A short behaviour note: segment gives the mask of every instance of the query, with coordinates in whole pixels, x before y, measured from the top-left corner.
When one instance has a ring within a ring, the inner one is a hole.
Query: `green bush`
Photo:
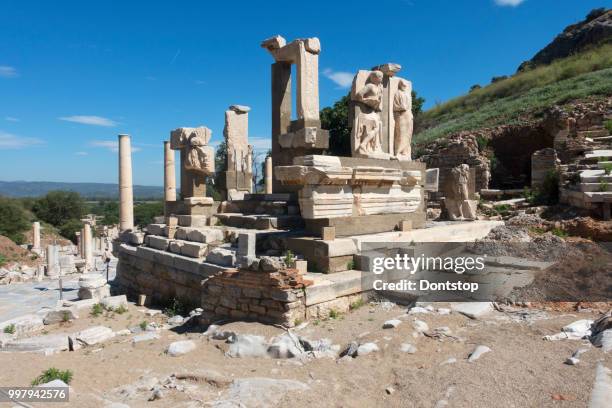
[[[135,224],[143,228],[152,223],[154,218],[155,217],[164,215],[164,203],[160,201],[158,202],[149,202],[139,203],[134,206],[134,220]]]
[[[93,305],[90,314],[95,317],[99,316],[103,313],[104,309],[102,305],[98,303]]]
[[[171,317],[177,315],[185,316],[189,313],[189,309],[186,303],[175,297],[166,305],[163,311],[167,316]]]
[[[54,226],[59,227],[71,220],[79,220],[83,217],[85,208],[85,203],[79,194],[75,192],[65,191],[51,191],[44,196],[38,199],[34,204],[32,209],[35,215],[40,219]]]
[[[76,232],[81,230],[83,226],[83,222],[77,219],[72,219],[67,221],[63,224],[59,226],[58,230],[61,235],[66,238],[70,240],[75,244],[77,243],[77,239]]]
[[[550,170],[546,175],[542,185],[539,189],[536,189],[532,196],[528,198],[528,203],[535,205],[553,205],[558,203],[559,199],[559,173],[555,170]]]
[[[285,264],[288,268],[292,268],[295,267],[295,257],[291,250],[287,250],[285,254],[284,259]]]
[[[3,330],[5,334],[14,334],[16,330],[16,328],[15,324],[10,324],[6,326],[5,326]]]
[[[0,197],[0,235],[4,235],[13,241],[18,244],[23,244],[25,240],[24,232],[30,229],[31,226],[30,221],[26,212],[19,201],[10,198]]]
[[[72,371],[68,370],[63,371],[56,368],[50,368],[46,370],[39,376],[32,381],[31,385],[34,386],[47,383],[54,380],[58,379],[62,381],[67,384],[68,384],[72,381],[73,375]]]

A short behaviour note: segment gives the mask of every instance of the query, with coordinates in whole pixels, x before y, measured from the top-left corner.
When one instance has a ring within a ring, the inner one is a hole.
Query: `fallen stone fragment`
[[[392,387],[387,387],[385,390],[385,392],[389,395],[393,394],[395,391],[396,390]]]
[[[590,328],[593,323],[592,320],[583,319],[574,322],[570,324],[563,327],[561,332],[553,335],[549,335],[542,337],[546,340],[552,341],[568,339],[576,340],[591,336],[591,332]]]
[[[416,306],[412,308],[408,311],[409,316],[410,315],[417,314],[428,314],[431,312],[424,307]]]
[[[263,336],[253,335],[246,335],[238,334],[231,337],[227,340],[230,345],[227,354],[228,356],[237,358],[242,357],[263,357],[267,355],[267,350],[268,346]]]
[[[413,325],[413,327],[417,332],[422,333],[428,331],[429,331],[429,326],[423,321],[419,320],[415,320],[412,325]]]
[[[368,354],[379,351],[379,348],[375,343],[369,342],[359,345],[359,346],[357,350],[357,356],[367,355]]]
[[[457,302],[451,304],[451,309],[468,317],[472,319],[477,319],[486,315],[494,310],[492,302]]]
[[[7,342],[3,347],[2,351],[33,352],[42,352],[46,354],[55,352],[68,350],[68,338],[66,335],[58,334],[56,335],[48,335],[31,337]]]
[[[409,343],[402,343],[400,349],[401,351],[409,354],[413,354],[416,353],[417,349],[415,346]]]
[[[89,346],[101,343],[113,338],[115,334],[112,329],[104,326],[95,326],[68,336],[69,348],[72,351],[76,350],[84,346]]]
[[[78,318],[78,316],[75,311],[71,308],[59,308],[50,311],[44,316],[43,323],[46,325],[54,324],[58,323],[71,321]]]
[[[469,355],[468,358],[468,362],[473,362],[480,358],[482,355],[492,350],[488,347],[483,345],[479,345]]]
[[[174,377],[179,380],[188,380],[198,382],[203,382],[219,387],[224,387],[230,384],[232,380],[216,371],[207,369],[198,369],[192,372],[181,372],[174,374]]]
[[[383,329],[388,329],[395,328],[401,324],[401,321],[397,319],[393,319],[386,321],[383,325]]]
[[[127,309],[128,305],[127,299],[125,295],[120,295],[118,296],[113,296],[104,298],[100,302],[105,309],[110,310],[116,310],[122,308],[122,307]]]
[[[580,360],[579,359],[574,357],[571,357],[565,360],[567,361],[563,362],[568,365],[576,365],[578,364]]]
[[[63,381],[59,379],[56,379],[49,382],[42,384],[38,385],[38,387],[51,388],[69,388],[68,384],[67,384]]]
[[[591,343],[597,347],[601,347],[604,352],[606,353],[612,350],[612,329],[608,329],[601,332],[596,335],[591,337]]]
[[[149,341],[159,339],[159,334],[155,332],[147,332],[133,337],[132,341],[133,343],[137,343],[145,341]]]
[[[612,371],[603,365],[604,364],[599,363],[596,370],[594,385],[592,390],[589,404],[589,408],[609,408],[612,394]]]
[[[164,397],[164,394],[161,388],[157,387],[156,386],[153,390],[152,394],[149,398],[148,401],[153,401],[161,399]]]
[[[177,341],[170,344],[167,350],[167,354],[174,357],[186,354],[196,349],[196,345],[193,341],[187,340],[182,341]]]
[[[439,364],[442,365],[453,364],[457,362],[457,359],[453,357],[451,357]]]
[[[346,356],[352,357],[356,357],[359,346],[359,342],[353,341],[352,342],[348,344],[346,348],[340,353],[340,357],[342,358]]]
[[[37,331],[44,329],[44,325],[42,317],[38,315],[34,314],[28,314],[11,319],[0,323],[0,332],[4,333],[5,329],[10,326],[13,327],[15,335],[21,335]]]
[[[175,325],[179,325],[183,324],[184,320],[184,318],[183,317],[179,315],[175,315],[175,316],[170,317],[167,322],[169,324],[174,326]]]
[[[124,403],[120,403],[114,402],[116,403],[111,403],[104,406],[104,408],[130,408],[129,405],[123,404]]]
[[[443,315],[447,315],[451,313],[451,309],[447,308],[438,308],[437,311],[438,314]]]
[[[271,343],[267,349],[267,353],[273,358],[293,358],[298,356],[304,353],[302,346],[297,337],[289,333],[286,333],[271,340]]]

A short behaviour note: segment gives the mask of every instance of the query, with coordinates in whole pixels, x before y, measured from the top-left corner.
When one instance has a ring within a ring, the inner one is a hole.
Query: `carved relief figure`
[[[382,152],[382,123],[379,112],[382,110],[382,99],[383,89],[382,85],[383,75],[382,71],[372,71],[369,76],[366,85],[355,93],[354,100],[360,103],[361,110],[355,122],[356,132],[355,151],[361,154],[365,154],[373,152]]]
[[[469,199],[469,186],[470,170],[468,164],[461,164],[451,170],[451,179],[446,188],[445,206],[450,220],[472,220],[476,219],[475,205],[475,201]]]
[[[207,141],[199,132],[192,132],[188,138],[188,149],[185,167],[188,171],[189,170],[207,175],[211,173],[211,166],[214,166],[214,157],[210,154],[210,150],[205,148]]]
[[[400,78],[398,85],[398,89],[394,96],[393,107],[394,118],[395,122],[394,137],[395,154],[398,159],[411,160],[411,144],[413,132],[413,123],[411,85],[408,81]]]

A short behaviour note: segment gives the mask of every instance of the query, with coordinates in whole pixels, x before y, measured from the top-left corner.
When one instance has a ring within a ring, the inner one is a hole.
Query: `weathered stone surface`
[[[383,323],[383,329],[390,329],[395,328],[401,324],[401,320],[396,319],[392,319],[387,321]]]
[[[480,358],[482,355],[492,350],[488,347],[483,345],[479,345],[472,351],[468,357],[468,362],[473,362]]]
[[[150,331],[152,332],[147,332],[133,337],[132,340],[133,343],[137,343],[146,341],[150,341],[154,340],[159,339],[160,335],[156,332]]]
[[[111,328],[103,326],[95,326],[73,334],[68,337],[70,350],[76,350],[84,346],[90,346],[104,342],[112,338],[116,335]]]
[[[211,250],[206,257],[206,261],[215,264],[223,266],[233,266],[236,261],[235,253],[230,250],[222,248],[216,248]]]
[[[127,299],[125,295],[117,295],[119,296],[106,297],[99,302],[103,305],[103,307],[109,310],[114,310],[118,309],[122,307],[127,309],[128,305]]]
[[[105,278],[103,275],[91,273],[92,274],[85,274],[80,277],[78,283],[80,288],[90,289],[94,289],[102,287],[107,283]]]
[[[231,357],[263,357],[267,355],[267,344],[263,336],[251,335],[244,335],[238,334],[229,339],[230,345],[227,355]]]
[[[75,309],[69,308],[57,308],[59,309],[52,310],[47,313],[44,318],[43,321],[45,325],[54,324],[63,322],[67,322],[78,318],[78,314],[77,314]]]
[[[267,351],[269,355],[273,358],[293,358],[301,355],[304,351],[300,344],[299,340],[296,336],[289,333],[286,333],[273,339],[272,339]]]
[[[147,232],[152,235],[156,235],[160,236],[165,234],[164,233],[165,224],[149,224],[147,227]]]
[[[195,228],[206,227],[207,223],[208,217],[204,215],[177,215],[177,221],[179,226],[186,227],[193,227]]]
[[[223,230],[208,227],[204,229],[192,229],[187,231],[186,240],[193,241],[203,243],[208,243],[222,241],[223,239]]]
[[[216,402],[212,405],[218,407],[269,407],[276,406],[282,401],[286,394],[310,390],[309,386],[299,381],[286,379],[278,379],[253,377],[234,380],[228,391]]]
[[[357,356],[361,356],[369,354],[375,352],[379,351],[379,350],[378,346],[374,343],[370,342],[368,343],[360,344],[357,350]]]
[[[206,244],[195,242],[183,242],[181,249],[181,255],[182,255],[194,258],[200,258],[204,257],[207,251],[208,245]]]
[[[413,354],[416,353],[417,349],[415,346],[409,343],[402,343],[400,347],[400,349],[401,351],[409,354]]]
[[[41,330],[45,327],[41,316],[34,314],[28,314],[11,319],[0,323],[0,332],[4,333],[5,329],[10,326],[14,326],[14,334],[19,335],[30,333]]]
[[[55,335],[48,335],[32,337],[10,341],[5,344],[2,349],[4,351],[35,352],[54,352],[68,350],[68,338],[66,335],[59,334]]]
[[[493,311],[493,305],[489,302],[455,302],[451,304],[451,309],[456,312],[460,313],[472,319],[477,319],[484,316],[489,313]]]
[[[187,340],[182,341],[177,341],[170,344],[167,350],[167,354],[171,356],[175,357],[186,354],[196,349],[196,345],[193,341]]]
[[[167,238],[159,236],[154,236],[150,235],[146,237],[146,241],[147,245],[153,248],[166,251],[168,249],[169,243],[172,241]]]

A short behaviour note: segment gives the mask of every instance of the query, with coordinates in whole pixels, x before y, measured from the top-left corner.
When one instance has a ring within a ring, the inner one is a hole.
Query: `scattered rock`
[[[576,365],[578,364],[580,360],[579,359],[574,357],[569,357],[571,358],[566,359],[565,364],[570,365]]]
[[[56,335],[48,335],[31,337],[22,339],[9,341],[3,346],[2,351],[36,352],[42,352],[46,354],[55,352],[68,350],[69,345],[67,335],[58,334]]]
[[[395,328],[401,324],[401,321],[397,319],[393,319],[386,321],[383,325],[383,329],[388,329]]]
[[[78,318],[76,311],[71,308],[58,308],[48,312],[43,319],[43,323],[46,325],[59,323],[71,321]]]
[[[21,335],[33,332],[42,330],[44,326],[43,320],[41,316],[34,314],[28,314],[9,320],[0,323],[0,333],[4,333],[5,328],[9,326],[14,325],[15,335]]]
[[[396,390],[392,387],[387,387],[385,390],[385,392],[389,395],[393,394],[395,391]]]
[[[242,357],[263,357],[267,355],[267,350],[268,346],[263,336],[253,335],[246,335],[238,334],[230,337],[227,341],[230,345],[227,354],[228,356],[237,358]]]
[[[417,314],[428,314],[431,312],[424,307],[416,306],[412,308],[408,311],[409,316],[410,315]]]
[[[248,378],[238,379],[233,382],[226,393],[212,405],[219,408],[242,407],[263,407],[276,406],[288,392],[292,392],[305,391],[309,390],[309,386],[299,381],[284,379],[258,378]]]
[[[610,405],[610,397],[612,394],[612,381],[611,370],[604,366],[603,364],[599,363],[596,370],[595,380],[590,399],[589,408],[608,408]]]
[[[449,315],[451,313],[451,309],[447,308],[438,308],[437,311],[438,314],[443,315]]]
[[[453,364],[457,362],[457,359],[453,357],[451,357],[439,364],[442,365]]]
[[[606,353],[612,350],[612,329],[608,329],[596,335],[591,337],[592,344],[597,347],[601,347],[604,352]]]
[[[167,354],[174,357],[186,354],[196,349],[196,345],[193,341],[187,340],[182,341],[177,341],[170,344],[167,350]]]
[[[424,332],[429,331],[429,326],[423,321],[419,320],[415,320],[412,324],[413,328],[419,333],[423,333]]]
[[[359,346],[357,350],[357,356],[360,356],[370,354],[370,353],[379,351],[379,348],[375,343],[369,342],[359,345]]]
[[[490,302],[456,302],[451,304],[451,309],[468,317],[472,319],[477,319],[488,314],[493,311],[493,304]]]
[[[135,343],[154,340],[159,339],[159,334],[155,332],[147,332],[133,337],[132,342]]]
[[[84,346],[89,346],[101,343],[113,338],[115,334],[112,329],[104,326],[95,326],[68,336],[69,348],[72,351],[76,350]]]
[[[59,379],[56,379],[49,382],[42,384],[38,385],[38,387],[53,388],[61,388],[59,387],[65,388],[69,388],[68,384],[67,384],[63,381]]]
[[[409,354],[413,354],[416,353],[417,349],[415,346],[409,343],[402,343],[400,349],[401,351]]]
[[[286,266],[284,262],[281,258],[277,257],[266,256],[262,256],[259,260],[259,270],[266,272],[273,272],[286,269]]]
[[[479,345],[469,355],[468,358],[468,362],[473,362],[480,358],[482,355],[492,350],[488,347],[483,345]]]
[[[182,316],[178,315],[177,315],[170,317],[167,321],[167,323],[174,326],[183,324],[184,320],[185,320]]]
[[[104,298],[100,302],[105,309],[110,310],[116,310],[122,308],[122,307],[127,309],[128,305],[127,299],[125,295],[120,295],[118,296],[113,296]]]
[[[340,357],[342,358],[346,356],[351,357],[356,357],[359,346],[359,342],[353,341],[352,342],[348,344],[344,350],[340,353]]]
[[[288,332],[284,334],[273,339],[266,352],[273,358],[293,358],[303,354],[304,350],[298,338]]]
[[[161,399],[164,397],[164,394],[161,388],[160,387],[156,387],[155,389],[154,387],[152,394],[149,398],[148,401],[153,401]]]

